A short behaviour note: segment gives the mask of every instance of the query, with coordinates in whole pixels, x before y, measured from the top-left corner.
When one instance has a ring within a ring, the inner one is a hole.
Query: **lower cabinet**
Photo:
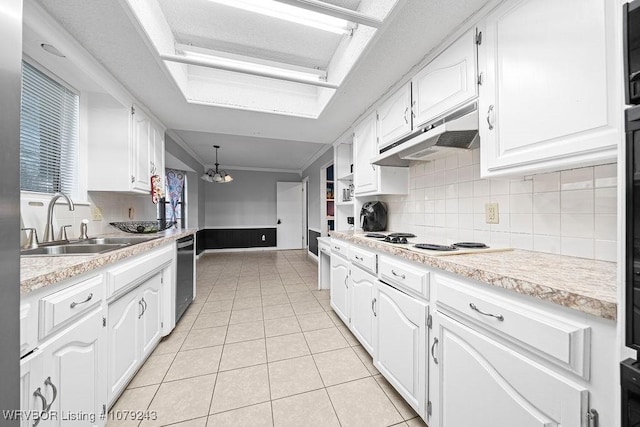
[[[159,272],[120,298],[109,304],[108,339],[109,343],[108,382],[108,397],[110,405],[118,397],[141,364],[151,352],[160,339],[161,335],[161,290],[163,278],[163,273]]]
[[[351,330],[354,335],[368,352],[373,355],[373,339],[375,308],[376,301],[375,296],[377,278],[373,275],[362,270],[355,266],[350,267],[351,287],[350,303],[351,307],[350,313],[351,321]]]
[[[331,278],[330,301],[331,306],[337,314],[346,325],[350,324],[349,315],[349,262],[340,256],[333,254],[331,257]]]
[[[106,334],[104,308],[101,306],[59,334],[46,341],[33,353],[21,361],[21,409],[28,412],[22,417],[21,426],[104,426],[107,407],[106,385],[107,377],[103,368],[106,360]]]
[[[549,426],[577,427],[585,425],[585,415],[588,410],[588,390],[532,361],[513,350],[447,316],[436,312],[436,330],[440,339],[435,342],[431,362],[435,398],[433,402],[439,402],[429,423],[430,427],[471,426],[478,427]]]
[[[374,365],[396,389],[415,411],[426,420],[426,409],[428,382],[428,378],[426,352],[428,332],[427,327],[429,308],[426,303],[397,290],[393,287],[377,281],[376,319],[374,333]],[[466,425],[468,424],[449,424],[449,426]]]

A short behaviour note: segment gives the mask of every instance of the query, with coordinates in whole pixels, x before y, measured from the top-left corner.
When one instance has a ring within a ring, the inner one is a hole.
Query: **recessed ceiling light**
[[[62,58],[63,58],[67,57],[54,46],[50,44],[46,43],[41,43],[40,45],[42,49],[51,54]]]
[[[212,2],[276,18],[330,32],[338,34],[351,34],[353,27],[349,21],[320,13],[308,10],[271,0],[210,0]]]

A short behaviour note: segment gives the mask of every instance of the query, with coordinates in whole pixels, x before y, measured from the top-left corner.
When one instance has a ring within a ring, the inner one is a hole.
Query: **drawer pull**
[[[334,246],[334,249],[338,250],[339,251],[340,251],[340,247],[336,246]]]
[[[86,303],[90,301],[93,297],[93,293],[90,293],[87,298],[83,301],[79,302],[73,302],[70,304],[70,308],[72,309],[76,307],[78,305]]]
[[[50,386],[53,390],[53,398],[46,408],[46,412],[49,412],[51,408],[57,397],[58,391],[57,393],[57,388],[52,382],[50,377],[49,377],[45,380],[44,384]]]
[[[138,316],[138,320],[139,319],[143,316],[144,312],[144,307],[142,302],[141,300],[137,303],[139,303],[139,308],[140,306],[141,310]]]
[[[399,277],[404,280],[405,278],[406,280],[406,276],[404,274],[400,274],[396,273],[393,269],[391,271],[394,276]]]
[[[41,419],[43,414],[45,414],[48,406],[47,403],[46,398],[42,395],[40,387],[38,387],[33,394],[36,397],[40,398],[42,403],[42,410],[40,414],[33,424],[32,426],[35,427],[38,425]]]
[[[355,259],[362,262],[364,261],[364,258],[362,257],[358,257],[356,254]]]
[[[435,364],[439,364],[439,362],[435,355],[434,350],[435,352],[435,347],[438,343],[439,342],[437,337],[434,337],[434,341],[431,347],[431,354]]]
[[[374,298],[371,305],[372,311],[375,317],[376,316],[377,318],[377,314],[375,310],[375,307],[377,300],[378,299]]]
[[[484,312],[477,308],[474,303],[470,303],[469,305],[471,309],[477,312],[482,315],[486,316],[493,317],[500,321],[504,321],[504,316],[502,315],[498,315]]]

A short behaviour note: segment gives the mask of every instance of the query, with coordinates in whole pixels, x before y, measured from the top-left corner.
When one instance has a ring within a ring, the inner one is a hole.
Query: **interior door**
[[[301,249],[303,244],[303,182],[277,182],[277,249]]]

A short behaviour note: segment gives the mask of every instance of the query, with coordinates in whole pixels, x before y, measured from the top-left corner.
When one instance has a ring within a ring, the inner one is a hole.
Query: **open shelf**
[[[349,174],[343,176],[337,179],[340,181],[352,181],[353,179],[353,173],[349,173]]]
[[[355,202],[354,200],[349,200],[351,201],[345,201],[341,202],[339,201],[335,203],[338,206],[353,206]]]

